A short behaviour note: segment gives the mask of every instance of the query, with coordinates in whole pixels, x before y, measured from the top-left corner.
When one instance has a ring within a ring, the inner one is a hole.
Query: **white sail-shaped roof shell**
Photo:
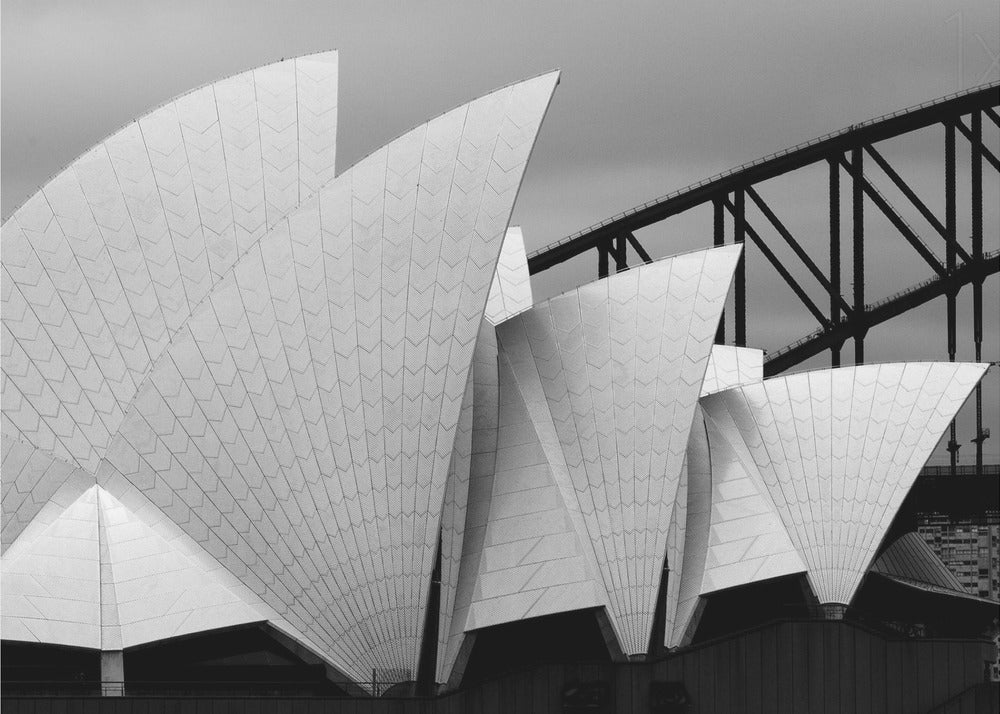
[[[2,228],[3,276],[3,432],[94,473],[148,371],[212,288],[269,229],[334,176],[337,123],[337,52],[328,52],[279,62],[224,79],[171,101],[118,131],[73,162],[18,208]]]
[[[357,682],[415,679],[422,638],[438,636],[437,679],[447,681],[469,632],[512,621],[583,608],[603,608],[624,653],[646,653],[664,564],[666,644],[686,642],[699,598],[718,590],[803,571],[822,603],[849,603],[915,476],[987,366],[939,363],[859,366],[763,380],[762,352],[711,345],[741,248],[735,245],[670,258],[614,275],[533,307],[523,236],[507,225],[529,154],[559,75],[551,73],[495,91],[406,133],[335,179],[337,55],[325,53],[277,63],[195,90],[130,124],[82,156],[19,208],[3,226],[2,518],[3,628],[5,638],[113,650],[225,626],[264,621]],[[423,631],[440,537],[441,597],[438,633]]]
[[[111,499],[126,491],[163,514],[231,577],[242,581],[268,620],[349,675],[368,682],[372,670],[414,677],[445,484],[473,348],[508,220],[524,168],[557,78],[556,72],[496,91],[407,133],[333,181],[336,102],[336,54],[304,58],[232,78],[170,103],[100,145],[52,182],[4,225],[4,282],[4,548],[8,549],[50,496],[67,483],[99,484]],[[57,240],[63,269],[87,255],[97,267],[56,287],[37,245],[51,237],[30,232],[66,223],[40,214],[37,206],[54,204],[57,189],[75,198],[70,211],[78,221],[106,209],[118,211]],[[66,310],[73,290],[91,298],[73,306],[105,319],[95,291],[121,312],[113,325],[84,325]],[[193,255],[204,258],[201,288],[183,291],[190,274],[169,267]],[[149,257],[149,237],[178,246],[176,224],[203,241]],[[120,153],[138,174],[115,195],[111,180]],[[200,146],[187,165],[165,142],[170,138]],[[203,210],[192,213],[150,200],[162,191]],[[30,323],[34,304],[60,308],[50,320]],[[107,385],[106,361],[115,359],[121,384]],[[241,186],[223,206],[218,181]],[[256,185],[240,172],[253,166],[263,172]],[[224,221],[242,205],[254,214]],[[110,250],[107,222],[122,244]],[[139,171],[141,154],[151,157],[148,172]],[[158,290],[153,274],[175,292]],[[157,230],[135,221],[139,211]],[[105,192],[88,195],[88,180]]]
[[[402,136],[334,180],[269,233],[199,307],[153,371],[109,453],[107,464],[158,503],[284,619],[323,648],[333,662],[361,682],[369,679],[373,669],[387,676],[415,677],[447,474],[475,341],[503,237],[527,158],[557,79],[555,72],[486,95]]]
[[[802,373],[738,387],[702,398],[701,404],[717,438],[732,454],[728,468],[742,472],[750,484],[759,484],[804,564],[814,592],[822,603],[849,603],[900,505],[939,439],[988,366],[957,362],[866,365]],[[713,447],[712,472],[718,468]]]
[[[685,503],[675,508],[687,438],[714,334],[740,250],[736,246],[683,255],[634,269],[572,291],[519,314],[498,326],[499,347],[531,421],[514,428],[534,430],[530,439],[540,446],[558,498],[552,506],[566,511],[587,554],[582,562],[593,562],[613,626],[626,654],[644,653],[648,647],[657,590],[664,557],[679,563],[683,545]],[[501,469],[499,448],[496,473],[515,480],[521,470],[537,469],[539,465],[511,463],[512,469]],[[490,623],[518,619],[531,610],[512,607],[508,612],[490,614]],[[531,451],[511,441],[510,457],[518,458]],[[529,488],[521,502],[522,509],[536,506]],[[548,481],[540,478],[533,486],[546,489]],[[565,609],[580,607],[569,599]]]

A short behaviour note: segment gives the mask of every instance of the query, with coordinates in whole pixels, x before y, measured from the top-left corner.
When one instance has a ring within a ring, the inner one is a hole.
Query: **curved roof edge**
[[[504,321],[508,321],[525,313],[558,299],[563,298],[587,288],[605,283],[619,282],[626,276],[675,259],[702,253],[711,254],[718,252],[720,255],[733,252],[741,255],[744,249],[744,244],[738,243],[731,243],[726,245],[703,248],[697,248],[659,257],[655,259],[603,277],[574,286],[544,300],[534,303],[530,306],[507,315]]]
[[[447,476],[475,341],[504,235],[526,164],[558,78],[554,73],[504,87],[427,122],[351,167],[281,222],[213,290],[151,372],[110,449],[108,460],[156,502],[173,496],[171,516],[203,539],[207,522],[224,535],[217,557],[235,574],[243,574],[259,596],[348,667],[351,676],[364,683],[374,667],[382,679],[407,678],[416,667]],[[239,508],[211,482],[216,470],[205,453],[216,454],[221,440],[224,463],[218,477],[235,495]]]
[[[934,362],[852,366],[777,376],[759,383],[732,388],[701,399],[701,404],[735,452],[739,466],[760,484],[807,568],[810,583],[820,602],[849,603],[912,483],[949,424],[990,365],[983,363]]]
[[[16,209],[2,226],[3,268],[9,275],[3,323],[13,334],[14,358],[5,363],[4,397],[5,414],[23,439],[93,471],[150,369],[217,283],[283,217],[334,176],[337,123],[338,53],[324,52],[261,66],[184,93],[134,120],[78,156]],[[51,396],[67,407],[53,423],[36,404]]]
[[[213,80],[209,80],[193,88],[184,91],[145,110],[142,114],[127,120],[103,136],[91,145],[84,151],[69,161],[60,165],[39,184],[35,188],[22,202],[11,209],[7,214],[0,217],[0,224],[5,223],[29,200],[68,168],[79,158],[94,148],[102,144],[131,125],[137,123],[143,118],[173,103],[197,92],[248,73],[257,70],[287,62],[303,59],[313,59],[331,55],[335,57],[339,56],[339,50],[335,48],[330,48],[281,58],[277,60],[236,70]]]
[[[579,534],[586,553],[596,562],[597,580],[609,599],[608,616],[624,653],[641,654],[648,648],[663,558],[681,566],[687,497],[680,495],[684,451],[717,326],[742,248],[736,244],[682,253],[589,283],[535,305],[497,326],[498,341],[522,397],[530,401],[528,411],[556,485],[566,495],[568,511],[580,514]],[[678,595],[676,582],[667,589],[667,622],[671,628]]]
[[[510,226],[506,233],[488,299],[484,317],[487,322],[495,326],[533,305],[533,296],[522,230],[520,226]]]
[[[924,102],[856,123],[744,163],[640,204],[580,230],[533,251],[528,255],[529,261],[551,250],[559,248],[612,224],[629,218],[641,212],[706,186],[729,178],[748,170],[756,168],[796,153],[851,134],[868,129],[881,123],[923,110],[931,109],[953,102],[962,100],[1000,87],[1000,81],[979,85],[955,92],[933,100]]]

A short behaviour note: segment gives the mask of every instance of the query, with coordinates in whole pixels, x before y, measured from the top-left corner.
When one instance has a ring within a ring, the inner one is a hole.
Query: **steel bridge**
[[[600,278],[629,268],[629,248],[641,262],[652,261],[634,232],[700,206],[713,205],[713,245],[727,243],[725,213],[730,214],[733,229],[728,239],[742,244],[749,239],[818,322],[817,330],[766,355],[765,375],[775,375],[829,349],[833,366],[839,366],[844,343],[853,340],[854,363],[864,363],[865,334],[872,328],[943,295],[947,301],[947,341],[949,360],[956,360],[956,299],[961,288],[972,284],[975,360],[982,361],[984,280],[1000,271],[1000,250],[985,251],[983,231],[983,166],[1000,173],[1000,160],[983,142],[984,123],[988,130],[1000,129],[1000,83],[991,83],[855,125],[743,165],[641,205],[529,254],[529,272],[537,274],[584,252],[595,251]],[[827,271],[818,265],[754,187],[765,181],[823,163],[828,169],[829,259]],[[886,217],[898,235],[932,269],[934,277],[872,304],[865,300],[865,212],[870,207]],[[944,128],[944,218],[935,214],[875,145],[937,124]],[[957,236],[956,155],[959,135],[969,153],[971,200],[961,209],[970,211],[971,237],[966,246]],[[933,243],[945,246],[943,259],[872,182],[872,165],[904,196],[909,211],[919,213],[928,225]],[[746,346],[746,257],[740,261],[735,278],[732,320],[736,345]],[[776,252],[790,250],[827,295],[829,304],[817,305]],[[976,389],[976,467],[983,471],[983,441],[990,435],[983,426],[981,385]],[[841,272],[841,234],[850,241],[853,285],[850,296],[844,293]],[[749,201],[772,230],[781,240],[769,240],[750,224],[746,209]],[[850,199],[851,226],[841,226],[842,179]],[[948,448],[954,470],[959,447],[953,423]],[[717,334],[718,343],[726,342],[726,317]]]

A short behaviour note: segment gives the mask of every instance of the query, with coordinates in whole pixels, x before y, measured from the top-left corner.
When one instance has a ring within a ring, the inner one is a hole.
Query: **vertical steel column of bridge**
[[[606,243],[603,242],[597,245],[598,257],[598,276],[600,280],[609,276],[609,267],[608,260],[610,252]]]
[[[946,268],[949,278],[953,275],[956,268],[956,251],[957,231],[956,227],[955,144],[955,125],[949,121],[945,126],[945,211],[946,245]],[[956,311],[957,287],[952,283],[949,287],[946,298],[947,302],[947,344],[950,363],[955,361],[957,348],[956,329]],[[950,437],[947,448],[949,452],[952,475],[955,475],[960,447],[956,438],[956,426],[954,420],[950,423]]]
[[[862,152],[859,147],[852,150],[851,161],[853,177],[852,190],[853,224],[853,307],[855,324],[854,339],[855,353],[854,364],[864,364],[864,340],[866,329],[865,325],[859,323],[863,317],[865,309],[864,282],[864,242],[863,173]]]
[[[977,265],[981,265],[983,260],[983,210],[982,185],[982,111],[974,111],[972,115],[971,172],[972,246],[972,256]],[[982,358],[982,341],[983,337],[982,320],[983,316],[982,293],[984,276],[973,282],[973,308],[975,356],[976,361],[980,362]],[[974,441],[976,448],[976,461],[977,473],[981,473],[983,462],[983,443],[985,439],[982,423],[982,384],[977,382],[976,391],[976,435]]]
[[[747,343],[746,336],[746,254],[744,249],[740,256],[736,269],[734,310],[735,314],[735,345],[741,347],[745,347]],[[734,192],[735,213],[734,218],[734,239],[736,243],[744,244],[746,232],[745,207],[745,190],[741,187]]]
[[[627,256],[627,243],[626,236],[623,234],[613,238],[613,247],[615,259],[615,267],[616,273],[624,271],[628,269]]]
[[[724,217],[724,204],[722,200],[716,199],[713,203],[714,216],[713,220],[714,236],[713,242],[715,247],[723,246],[725,242]],[[716,344],[724,345],[726,332],[725,323],[725,313],[723,310],[719,323],[715,340]]]
[[[841,317],[840,301],[841,297],[840,256],[840,200],[839,163],[832,158],[829,162],[829,209],[830,231],[830,255],[829,259],[830,271],[830,319],[833,326],[839,325]],[[831,366],[839,367],[841,363],[841,342],[831,346]]]

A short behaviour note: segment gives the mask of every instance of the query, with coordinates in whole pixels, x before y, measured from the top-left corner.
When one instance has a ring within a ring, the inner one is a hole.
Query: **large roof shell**
[[[702,398],[701,404],[719,437],[733,453],[732,468],[742,470],[753,483],[760,484],[806,567],[810,583],[820,602],[849,604],[903,499],[941,436],[989,365],[954,363],[897,363],[856,366],[794,374],[728,390]]]
[[[336,179],[337,54],[330,52],[284,61],[228,78],[173,100],[110,136],[53,178],[3,224],[2,560],[4,637],[110,650],[234,624],[266,621],[358,682],[414,678],[421,646],[439,534],[442,584],[437,677],[446,682],[468,631],[529,617],[602,606],[625,654],[646,653],[663,566],[667,565],[666,644],[684,642],[700,597],[717,590],[802,571],[822,602],[849,603],[917,472],[987,366],[945,363],[869,365],[763,379],[761,351],[711,345],[741,248],[735,245],[677,256],[614,275],[534,306],[521,229],[506,228],[522,175],[559,74],[551,73],[489,93],[397,138]],[[919,544],[899,542],[871,569],[898,578],[899,563],[931,566]]]
[[[509,366],[555,484],[569,513],[579,513],[579,540],[590,548],[614,627],[626,654],[639,654],[647,651],[663,561],[680,564],[685,526],[686,497],[676,504],[687,440],[715,332],[740,250],[738,245],[682,255],[640,267],[582,287],[541,304],[502,323],[497,329],[501,355]],[[667,603],[670,621],[676,601],[676,583]]]
[[[213,287],[268,230],[334,176],[337,123],[337,52],[328,52],[282,61],[233,76],[176,98],[119,130],[73,162],[18,208],[2,227],[3,275],[3,432],[94,473],[149,370]]]
[[[54,364],[61,351],[41,339],[42,327],[20,324],[57,291],[51,281],[5,281],[4,323],[25,345],[5,333],[4,428],[4,458],[19,458],[17,489],[4,484],[4,510],[14,513],[15,527],[4,531],[6,545],[18,537],[45,494],[80,476],[114,499],[127,492],[158,510],[230,576],[246,584],[246,597],[277,626],[359,681],[368,681],[374,668],[384,675],[414,677],[447,476],[472,353],[507,224],[528,157],[559,74],[551,73],[497,90],[406,133],[333,180],[332,150],[308,161],[297,148],[298,137],[324,135],[323,118],[310,117],[301,78],[316,60],[306,58],[248,76],[265,106],[256,107],[262,146],[277,146],[273,162],[263,155],[263,184],[247,201],[262,217],[240,244],[216,270],[207,256],[221,254],[206,244],[205,285],[189,303],[169,302],[152,286],[152,272],[182,293],[183,279],[148,267],[142,235],[134,235],[129,191],[99,195],[91,207],[83,191],[73,209],[79,217],[110,204],[121,206],[113,225],[131,236],[110,259],[100,221],[87,235],[102,242],[103,277],[117,275],[119,257],[147,276],[143,307],[121,318],[134,320],[130,340],[102,333],[90,343],[65,331],[66,308],[50,320],[62,329],[55,343],[73,345],[73,358]],[[80,160],[104,160],[103,190],[111,191],[115,141],[139,141],[145,121],[153,138],[168,137],[175,117],[177,141],[185,140],[187,109],[200,121],[199,134],[227,136],[225,120],[210,122],[202,105],[208,96],[234,97],[243,77],[187,95],[125,129]],[[22,208],[4,227],[4,269],[17,270],[34,253],[38,238],[23,230],[30,212]],[[119,353],[123,344],[139,352],[125,389],[110,390],[97,360]],[[159,190],[154,156],[143,190]],[[77,372],[95,377],[92,399],[80,379],[68,384]],[[217,179],[246,165],[205,167]],[[54,181],[81,180],[76,163]],[[171,164],[172,177],[198,168]]]

